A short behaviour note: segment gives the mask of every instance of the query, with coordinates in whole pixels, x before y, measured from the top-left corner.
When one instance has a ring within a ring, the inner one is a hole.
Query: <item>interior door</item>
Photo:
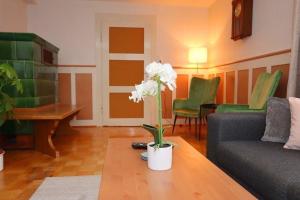
[[[144,70],[146,65],[151,62],[152,42],[152,30],[149,21],[137,16],[115,16],[105,20],[102,24],[102,80],[103,92],[102,96],[103,106],[103,125],[114,126],[127,126],[140,125],[143,123],[149,123],[151,113],[149,112],[151,102],[148,100],[136,104],[128,99],[135,85],[140,83],[144,78],[145,74]]]

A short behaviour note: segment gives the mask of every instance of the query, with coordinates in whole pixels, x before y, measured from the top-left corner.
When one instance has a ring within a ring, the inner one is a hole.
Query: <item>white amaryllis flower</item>
[[[145,70],[146,70],[146,73],[149,79],[152,79],[159,78],[162,83],[168,86],[169,89],[173,91],[176,87],[176,83],[175,81],[177,77],[177,75],[170,64],[164,64],[157,62],[153,62],[148,65],[147,66]]]
[[[129,99],[132,100],[137,103],[142,100],[144,100],[144,97],[149,96],[155,96],[157,93],[158,85],[156,81],[152,80],[148,80],[146,81],[142,81],[142,83],[138,85],[135,86],[135,90],[133,91],[131,96],[129,96]]]

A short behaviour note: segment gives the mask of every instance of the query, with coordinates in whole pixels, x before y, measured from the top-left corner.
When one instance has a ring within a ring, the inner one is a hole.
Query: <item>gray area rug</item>
[[[101,176],[69,176],[67,177],[47,177],[35,192],[29,200],[97,200],[99,192],[100,186]]]

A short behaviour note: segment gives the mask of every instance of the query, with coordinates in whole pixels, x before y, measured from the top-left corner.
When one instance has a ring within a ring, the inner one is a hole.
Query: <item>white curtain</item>
[[[295,11],[294,16],[293,37],[293,41],[292,46],[291,59],[289,75],[287,94],[288,97],[294,96],[295,97],[300,97],[300,0],[295,0]]]

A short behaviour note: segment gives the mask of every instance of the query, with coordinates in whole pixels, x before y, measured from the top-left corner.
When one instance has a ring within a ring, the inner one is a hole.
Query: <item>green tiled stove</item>
[[[22,94],[18,94],[13,88],[7,88],[6,90],[8,94],[14,97],[17,108],[33,108],[55,103],[57,100],[57,68],[55,67],[58,63],[58,48],[35,34],[31,33],[16,33],[0,32],[0,63],[7,63],[13,66],[22,82],[24,91]],[[15,138],[10,140],[10,141],[14,140],[14,143],[21,143],[25,141],[34,141],[27,138],[32,138],[33,128],[33,122],[29,121],[7,121],[1,128],[1,134],[9,138]],[[22,143],[17,146],[24,146]]]

